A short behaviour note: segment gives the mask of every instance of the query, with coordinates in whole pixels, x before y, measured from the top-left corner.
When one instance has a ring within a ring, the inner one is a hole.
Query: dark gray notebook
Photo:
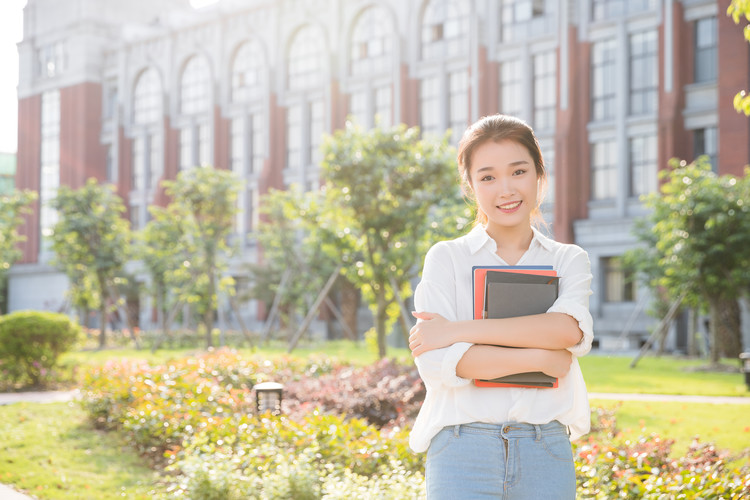
[[[545,313],[554,303],[558,295],[558,279],[547,276],[542,277],[536,276],[537,283],[520,283],[517,276],[509,276],[510,282],[491,281],[488,273],[486,285],[485,304],[486,319],[505,318]],[[510,375],[488,380],[478,380],[475,385],[482,386],[519,386],[549,388],[557,386],[557,379],[541,372],[530,372]],[[495,279],[504,278],[496,275]]]

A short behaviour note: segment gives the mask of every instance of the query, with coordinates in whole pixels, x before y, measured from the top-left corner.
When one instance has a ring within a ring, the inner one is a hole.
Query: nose
[[[501,197],[506,197],[515,194],[515,189],[514,184],[511,177],[507,176],[504,176],[497,180],[499,180],[498,184],[499,190],[498,192]]]

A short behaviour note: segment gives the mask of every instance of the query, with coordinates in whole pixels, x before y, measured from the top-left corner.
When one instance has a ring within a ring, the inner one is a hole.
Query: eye
[[[486,175],[482,177],[481,177],[480,181],[484,182],[488,182],[489,181],[494,180],[494,176],[490,175]]]
[[[527,169],[521,168],[518,169],[513,172],[514,177],[515,176],[522,175],[527,172]]]

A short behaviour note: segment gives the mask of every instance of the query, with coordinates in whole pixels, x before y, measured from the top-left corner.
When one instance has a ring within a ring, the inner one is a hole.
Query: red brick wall
[[[41,137],[41,95],[36,95],[18,100],[18,131],[17,164],[15,184],[18,189],[28,189],[38,192],[40,187]],[[25,236],[26,240],[21,244],[23,253],[18,263],[33,263],[37,262],[39,250],[39,205],[37,200],[33,206],[33,212],[25,217],[25,223],[18,231]]]
[[[554,221],[555,239],[562,242],[574,242],[573,222],[587,217],[590,183],[589,159],[590,151],[586,126],[590,112],[589,90],[590,84],[590,46],[588,42],[578,43],[577,29],[570,27],[568,36],[570,41],[569,54],[570,67],[568,84],[569,92],[568,106],[566,110],[557,109],[555,152],[555,208]]]
[[[725,14],[731,0],[719,0],[718,43],[719,60],[718,91],[719,149],[718,168],[719,174],[743,175],[744,167],[750,163],[750,118],[741,113],[737,113],[733,106],[734,95],[741,90],[750,90],[750,45],[743,36],[743,28],[747,23],[744,17],[738,26],[731,18]]]
[[[60,183],[75,189],[83,186],[88,178],[93,177],[100,181],[106,181],[106,148],[101,142],[100,135],[102,127],[102,89],[99,83],[83,83],[60,90]]]

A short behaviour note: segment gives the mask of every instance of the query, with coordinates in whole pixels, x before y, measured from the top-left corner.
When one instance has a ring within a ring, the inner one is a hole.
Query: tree
[[[648,277],[651,288],[666,295],[670,301],[683,296],[685,305],[709,310],[711,320],[711,362],[718,363],[721,354],[736,358],[741,348],[741,338],[737,300],[747,291],[750,278],[750,205],[750,176],[738,178],[729,175],[717,176],[704,156],[690,164],[674,160],[670,164],[670,169],[660,174],[664,182],[659,192],[646,197],[645,204],[653,211],[638,226],[637,236],[646,247],[628,255],[628,260]]]
[[[370,304],[374,315],[380,358],[386,355],[386,332],[398,317],[403,317],[398,299],[403,301],[411,295],[411,281],[417,277],[426,251],[435,242],[448,236],[453,237],[469,223],[468,207],[461,197],[453,150],[447,143],[447,135],[441,140],[422,140],[418,129],[400,125],[389,129],[377,128],[366,131],[348,121],[347,126],[323,140],[321,174],[324,186],[321,192],[321,208],[317,217],[307,219],[321,231],[320,244],[344,265],[343,274],[359,287]]]
[[[27,190],[14,190],[11,194],[0,196],[0,305],[4,303],[3,293],[7,273],[10,268],[21,256],[21,251],[18,245],[25,240],[25,236],[19,234],[17,229],[23,222],[23,215],[31,212],[30,204],[38,197],[35,192]]]
[[[177,290],[179,300],[195,306],[201,316],[206,335],[206,345],[211,348],[214,319],[217,307],[217,294],[220,289],[231,284],[231,278],[220,279],[227,269],[231,250],[226,241],[233,228],[241,182],[232,172],[206,166],[193,168],[180,172],[175,181],[163,181],[166,194],[173,199],[170,205],[174,218],[174,223],[179,225],[180,240],[173,242],[175,252],[185,251],[186,258],[181,267],[171,270],[177,282],[190,284]]]
[[[100,184],[92,177],[81,189],[74,190],[62,185],[50,205],[58,211],[59,219],[53,229],[52,239],[56,265],[68,275],[75,301],[98,305],[100,328],[100,348],[106,347],[108,304],[114,297],[113,290],[117,280],[122,277],[124,265],[129,257],[131,237],[128,221],[122,216],[126,209],[111,184]]]
[[[168,337],[173,320],[180,302],[177,298],[179,294],[172,290],[181,290],[189,286],[189,279],[179,280],[185,274],[174,271],[183,267],[184,262],[188,262],[190,253],[183,244],[176,244],[183,241],[183,230],[174,206],[167,207],[151,206],[149,208],[152,218],[135,237],[136,258],[140,259],[150,277],[149,284],[150,292],[154,299],[163,337]],[[153,349],[157,348],[159,343],[155,343]]]
[[[727,14],[731,16],[736,24],[740,23],[742,16],[748,21],[750,21],[750,0],[733,0],[727,10]],[[746,90],[742,90],[735,95],[734,102],[735,109],[739,112],[743,112],[745,115],[750,116],[750,94],[748,94]],[[746,41],[750,42],[750,24],[745,26],[743,31]]]

